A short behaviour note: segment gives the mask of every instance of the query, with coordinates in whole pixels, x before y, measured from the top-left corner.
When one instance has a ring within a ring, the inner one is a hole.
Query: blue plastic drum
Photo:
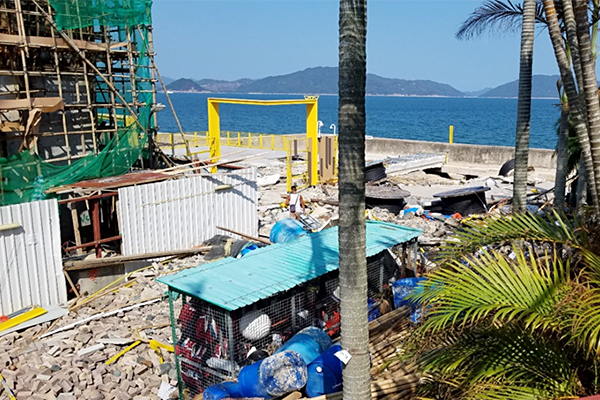
[[[308,378],[305,390],[309,397],[315,397],[332,393],[338,392],[342,390],[342,363],[340,359],[335,356],[336,352],[341,351],[341,345],[334,345],[318,357],[311,363],[307,366],[308,374]]]
[[[223,382],[223,383],[211,386],[205,389],[203,393],[203,400],[220,400],[226,398],[239,398],[241,397],[238,384],[234,382]]]
[[[314,327],[306,327],[295,335],[276,351],[276,353],[288,350],[292,350],[300,354],[304,360],[306,364],[309,364],[332,345],[331,337],[321,329]]]
[[[273,243],[285,243],[297,239],[297,238],[306,234],[301,223],[294,219],[290,218],[286,218],[276,223],[271,230],[269,239]]]
[[[243,367],[238,376],[238,380],[239,390],[241,397],[254,397],[269,398],[281,396],[304,387],[307,380],[307,367],[302,357],[297,353],[293,351],[283,351],[273,355],[256,363]]]

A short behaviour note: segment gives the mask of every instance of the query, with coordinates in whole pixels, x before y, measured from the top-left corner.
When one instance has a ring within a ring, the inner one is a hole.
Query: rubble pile
[[[177,374],[173,354],[165,350],[158,352],[150,347],[151,339],[169,346],[172,337],[168,302],[165,298],[165,288],[154,280],[158,276],[184,268],[198,265],[204,261],[200,255],[183,259],[174,260],[166,264],[156,263],[150,268],[131,274],[126,284],[116,290],[110,289],[88,297],[89,302],[77,309],[75,303],[70,304],[73,311],[52,323],[48,322],[17,333],[11,333],[0,338],[0,372],[18,399],[98,399],[161,399],[158,394],[162,384],[161,397],[177,396]],[[120,352],[132,348],[107,366],[108,361]],[[109,314],[104,317],[96,317],[101,313]]]

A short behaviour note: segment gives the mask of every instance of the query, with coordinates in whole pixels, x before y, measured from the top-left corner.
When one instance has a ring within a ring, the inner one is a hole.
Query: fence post
[[[287,185],[287,191],[291,193],[292,179],[292,167],[291,163],[292,163],[291,151],[290,146],[288,141],[284,141],[284,147],[287,151],[287,169],[286,173],[287,177],[286,181]]]

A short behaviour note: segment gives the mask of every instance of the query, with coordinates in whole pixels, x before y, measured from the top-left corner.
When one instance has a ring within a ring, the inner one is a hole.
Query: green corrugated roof
[[[166,284],[171,289],[199,298],[230,311],[249,305],[278,293],[292,288],[326,273],[338,269],[339,264],[338,253],[338,229],[336,227],[307,235],[288,243],[275,244],[252,251],[240,259],[226,258],[177,273],[173,275],[157,278],[159,282]],[[395,245],[409,241],[421,235],[421,230],[383,222],[367,221],[366,249],[367,257],[373,256]]]

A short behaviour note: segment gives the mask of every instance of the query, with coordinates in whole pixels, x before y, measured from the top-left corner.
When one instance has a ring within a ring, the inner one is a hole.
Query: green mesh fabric
[[[101,25],[122,27],[140,25],[151,25],[151,0],[48,0],[52,7],[56,12],[55,21],[59,29],[69,29],[80,28],[97,25]]]
[[[135,123],[128,126],[122,126],[97,155],[91,154],[69,165],[58,166],[45,161],[36,154],[25,151],[8,159],[0,157],[0,205],[16,204],[49,198],[44,192],[51,188],[90,179],[120,175],[128,172],[145,150],[150,112],[153,100],[152,91],[150,59],[147,53],[148,32],[145,27],[130,29],[141,53],[138,58],[135,78],[137,102],[146,106],[139,108],[137,117],[142,126]],[[117,88],[129,104],[134,99],[129,82],[126,87]],[[108,91],[101,81],[97,86],[102,89],[97,94],[97,103],[107,102],[105,95]],[[124,125],[128,114],[125,110],[120,122]],[[108,109],[99,108],[97,113],[108,112]]]
[[[9,160],[0,159],[0,173],[2,177],[2,190],[0,194],[0,203],[7,205],[45,199],[47,195],[43,192],[53,187],[95,178],[120,175],[128,172],[133,164],[139,157],[146,141],[146,134],[139,138],[139,130],[132,126],[119,132],[98,155],[91,154],[70,165],[62,166],[57,166],[44,161],[36,154],[32,154],[28,151],[23,152]]]

